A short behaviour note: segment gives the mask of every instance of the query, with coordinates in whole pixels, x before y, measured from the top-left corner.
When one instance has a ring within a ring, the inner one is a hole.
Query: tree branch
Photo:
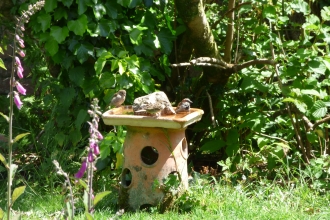
[[[237,72],[241,70],[250,66],[258,64],[271,65],[275,65],[277,61],[265,59],[257,59],[248,61],[241,64],[230,64],[220,59],[213,58],[207,57],[200,57],[190,61],[189,63],[187,62],[176,64],[171,64],[172,67],[181,67],[194,65],[199,66],[210,66],[222,69],[231,69],[234,71],[232,72]]]
[[[224,60],[229,63],[231,62],[231,58],[232,54],[231,55],[233,42],[234,34],[234,21],[235,13],[233,9],[235,8],[235,0],[229,0],[228,7],[230,12],[228,14],[228,19],[229,17],[228,23],[226,35],[225,47],[224,52]]]
[[[305,122],[308,126],[308,130],[307,131],[313,130],[321,124],[322,124],[330,120],[330,115],[328,115],[324,118],[317,121],[313,124],[304,114],[302,117]]]
[[[257,65],[255,64],[260,64],[275,65],[276,63],[277,62],[273,60],[263,59],[254,59],[256,60],[251,60],[241,64],[236,64],[232,67],[235,69],[235,72],[239,71],[250,66]]]

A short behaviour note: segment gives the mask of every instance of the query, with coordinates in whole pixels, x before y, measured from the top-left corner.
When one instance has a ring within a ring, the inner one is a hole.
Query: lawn
[[[134,213],[128,212],[121,215],[116,213],[118,210],[115,203],[118,194],[114,192],[105,198],[96,208],[94,215],[94,219],[153,219],[217,219],[319,219],[330,219],[330,193],[326,192],[321,193],[311,189],[305,185],[288,185],[283,187],[273,183],[249,183],[242,181],[234,186],[221,181],[216,183],[212,183],[205,178],[198,178],[192,183],[184,198],[177,200],[174,209],[163,214],[159,213],[157,207],[153,207],[148,210],[141,210]],[[45,192],[33,190],[27,187],[25,194],[21,197],[14,206],[14,211],[22,213],[22,219],[62,219],[63,197],[59,192]],[[75,219],[85,219],[82,203],[78,201]],[[1,206],[4,207],[5,201],[5,190],[1,190]]]

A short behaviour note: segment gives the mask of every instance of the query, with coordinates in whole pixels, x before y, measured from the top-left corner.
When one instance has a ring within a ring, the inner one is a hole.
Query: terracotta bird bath
[[[176,174],[180,176],[182,190],[187,189],[188,185],[188,175],[187,166],[188,148],[185,136],[185,130],[187,126],[200,120],[204,112],[201,109],[191,108],[189,113],[181,113],[174,115],[159,116],[159,117],[136,115],[133,114],[132,106],[123,106],[106,111],[102,116],[104,123],[108,125],[124,125],[128,128],[123,148],[124,159],[119,197],[119,206],[127,210],[136,210],[150,206],[156,206],[164,201],[165,191],[161,186],[166,178],[171,174]]]

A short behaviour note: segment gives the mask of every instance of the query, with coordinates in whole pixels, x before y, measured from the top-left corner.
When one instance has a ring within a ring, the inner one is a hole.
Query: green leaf
[[[16,173],[18,166],[15,164],[11,164],[10,167],[11,171],[12,170],[10,178],[11,178],[12,181]]]
[[[0,220],[2,220],[4,217],[4,212],[0,207]]]
[[[153,50],[154,49],[152,49],[148,46],[144,45],[146,44],[142,44],[140,45],[136,45],[135,44],[134,49],[137,55],[141,55],[142,53],[149,57],[153,56],[154,55]]]
[[[87,213],[88,207],[88,193],[86,188],[84,191],[83,199],[83,203],[85,207],[85,213]]]
[[[129,37],[130,35],[130,39],[132,43],[138,45],[136,44],[140,44],[142,37],[143,30],[147,30],[149,28],[145,27],[142,27],[138,26],[130,30]]]
[[[45,44],[46,51],[49,52],[50,55],[53,56],[58,52],[59,47],[57,41],[51,37],[50,37]]]
[[[0,153],[0,160],[4,165],[6,168],[8,166],[6,160],[4,156]]]
[[[75,121],[75,125],[76,129],[80,129],[81,125],[87,120],[87,115],[88,117],[87,111],[84,109],[80,109],[77,116]]]
[[[159,41],[161,46],[161,50],[166,54],[170,54],[170,53],[172,50],[172,46],[173,46],[172,42],[175,38],[172,34],[168,29],[161,29],[161,30],[157,35]]]
[[[84,80],[85,75],[85,71],[86,71],[84,67],[80,66],[74,68],[69,71],[69,76],[70,80],[74,82],[76,85],[81,87]]]
[[[1,112],[0,111],[0,115],[8,122],[9,122],[9,117]]]
[[[83,188],[86,189],[87,189],[87,185],[85,181],[81,179],[78,180],[80,181],[78,181]]]
[[[103,17],[104,14],[106,14],[106,8],[102,5],[104,4],[96,4],[93,8],[94,14],[96,19],[99,20]]]
[[[119,51],[117,55],[119,59],[120,58],[125,58],[128,53],[128,51],[120,50],[122,51]]]
[[[18,135],[14,138],[13,143],[14,143],[18,142],[17,141],[30,134],[31,133],[23,133]]]
[[[227,145],[230,145],[238,143],[239,135],[237,129],[230,129],[228,132],[226,140]]]
[[[109,18],[116,19],[117,19],[118,13],[118,8],[120,7],[117,3],[116,1],[105,1],[107,2],[103,5],[106,7],[107,11],[107,14],[111,17]]]
[[[303,113],[305,113],[307,110],[307,105],[304,103],[296,99],[294,99],[290,97],[288,98],[286,98],[281,101],[284,102],[289,102],[294,103],[297,108]]]
[[[63,132],[60,132],[56,134],[55,137],[54,137],[57,142],[59,146],[63,146],[64,142],[66,138],[66,134],[65,136]]]
[[[76,95],[76,92],[74,88],[70,87],[63,89],[59,96],[60,100],[60,104],[62,108],[68,109],[69,107],[72,103],[72,101]]]
[[[56,7],[57,9],[57,0],[46,0],[45,3],[45,4],[44,8],[46,12],[50,12],[54,10]]]
[[[50,34],[58,43],[62,43],[66,38],[68,35],[69,37],[69,31],[67,27],[65,26],[62,28],[58,26],[52,26],[51,29]]]
[[[74,147],[75,146],[76,146],[78,142],[82,139],[82,136],[80,130],[76,129],[74,129],[74,130],[70,132],[69,137]]]
[[[99,193],[95,195],[94,202],[94,206],[106,196],[112,192],[110,191],[106,191]]]
[[[62,7],[59,7],[55,10],[54,15],[54,20],[56,20],[57,21],[63,19],[61,18],[67,19],[68,17],[67,11]]]
[[[304,89],[300,91],[302,92],[300,93],[308,95],[313,95],[319,97],[320,97],[320,93],[317,91],[313,89]]]
[[[294,1],[290,3],[291,8],[297,12],[301,12],[305,15],[309,14],[310,13],[310,9],[308,3],[304,1],[298,0],[294,0]]]
[[[203,151],[207,151],[208,153],[212,153],[217,151],[222,148],[222,147],[226,145],[226,143],[222,140],[213,140],[206,142],[201,148],[200,150]]]
[[[133,7],[134,2],[136,2],[136,0],[117,0],[117,3],[124,7],[127,7],[132,6],[129,8]]]
[[[70,200],[66,202],[66,206],[67,210],[66,210],[68,215],[68,219],[73,219],[72,212],[71,201]]]
[[[227,146],[225,151],[228,156],[233,156],[238,152],[239,148],[239,144],[237,143]]]
[[[121,60],[118,62],[119,69],[119,73],[122,75],[126,70],[126,66],[128,66],[125,64],[127,63]]]
[[[94,57],[94,48],[92,44],[88,43],[84,43],[82,44],[81,44],[77,51],[77,57],[80,63],[81,63],[85,62],[88,58],[89,56]]]
[[[51,19],[51,15],[47,13],[48,14],[43,14],[39,15],[37,19],[39,21],[37,22],[41,24],[41,29],[44,33],[49,27],[50,29]]]
[[[17,199],[24,193],[26,186],[20,186],[22,187],[18,187],[14,189],[12,196],[12,200],[11,207]]]
[[[324,21],[330,21],[330,6],[326,6],[328,7],[323,7],[323,9],[321,11],[321,16]]]
[[[100,79],[100,87],[103,89],[111,88],[115,86],[116,79],[115,78],[114,74],[113,74],[109,72],[104,72],[106,73],[103,73]]]
[[[68,8],[72,5],[73,1],[74,0],[61,0],[64,6],[68,7]]]
[[[318,101],[317,100],[312,108],[312,115],[317,118],[321,118],[325,116],[327,112],[327,107],[323,101],[319,100]]]
[[[326,67],[324,63],[324,62],[316,60],[313,60],[308,62],[308,66],[311,72],[318,73],[323,75],[325,72],[327,68]]]
[[[113,21],[108,20],[104,19],[101,19],[97,26],[97,32],[103,37],[108,37],[111,31],[112,34],[117,28],[117,24]]]
[[[95,78],[86,78],[86,80],[84,80],[82,86],[84,94],[88,95],[86,94],[93,95],[89,93],[93,92],[96,89],[98,89],[99,79]]]
[[[67,25],[70,31],[73,31],[76,35],[83,36],[83,35],[87,29],[87,25],[88,21],[87,16],[84,14],[77,19],[78,20],[73,20],[69,21]]]
[[[85,13],[87,9],[87,7],[91,5],[92,4],[91,0],[77,0],[78,2],[78,14],[81,15]]]
[[[6,70],[7,70],[2,59],[0,57],[0,67]]]
[[[93,220],[93,216],[91,214],[86,211],[85,214],[87,220]]]
[[[95,71],[97,75],[100,75],[101,74],[105,64],[106,64],[106,59],[100,59],[100,58],[95,62],[94,67]]]
[[[112,72],[118,68],[119,68],[118,61],[117,59],[113,59],[115,60],[111,60],[111,72]]]
[[[111,52],[105,51],[107,52],[103,52],[96,62],[95,61],[94,68],[95,70],[97,75],[100,75],[102,71],[107,60],[108,59],[112,57],[112,56]]]
[[[262,12],[264,18],[266,18],[270,20],[271,21],[275,21],[276,17],[276,13],[277,15],[275,7],[271,5],[266,5],[268,6],[265,6]]]

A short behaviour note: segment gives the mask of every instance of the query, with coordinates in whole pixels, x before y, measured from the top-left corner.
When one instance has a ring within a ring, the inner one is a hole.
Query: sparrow
[[[121,106],[122,103],[124,103],[126,96],[126,91],[124,90],[119,90],[118,92],[114,94],[112,99],[108,107],[110,106],[111,108],[113,107],[117,107]]]
[[[176,113],[183,112],[189,112],[190,110],[190,104],[193,103],[189,98],[184,98],[178,105],[175,111]]]

